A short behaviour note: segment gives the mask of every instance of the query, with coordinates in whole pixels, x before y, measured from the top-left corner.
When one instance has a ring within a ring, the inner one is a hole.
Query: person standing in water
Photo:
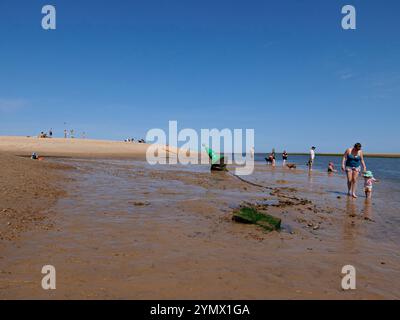
[[[288,158],[288,155],[285,149],[282,154],[283,165],[284,167]]]
[[[310,172],[312,170],[313,162],[314,164],[315,155],[315,151],[316,147],[314,146],[312,146],[310,150],[310,155],[309,160],[307,164],[309,168]]]
[[[357,198],[356,194],[356,190],[358,177],[361,171],[361,165],[363,169],[363,172],[367,171],[366,165],[364,160],[363,153],[361,149],[362,147],[360,143],[356,143],[352,148],[348,148],[345,152],[342,161],[342,170],[346,172],[347,179],[348,195],[354,197],[352,198]]]
[[[270,161],[273,167],[274,165],[275,167],[276,159],[275,149],[273,148],[271,153],[269,157],[270,159]]]
[[[372,193],[373,185],[375,182],[378,182],[378,180],[374,178],[373,173],[370,171],[366,171],[363,176],[364,178],[364,190],[366,198],[368,199],[372,197]]]

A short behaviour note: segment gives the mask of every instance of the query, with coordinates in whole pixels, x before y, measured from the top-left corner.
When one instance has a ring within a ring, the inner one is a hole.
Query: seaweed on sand
[[[271,231],[280,230],[281,224],[281,219],[268,214],[264,212],[259,211],[255,208],[251,206],[242,206],[237,210],[234,211],[232,219],[237,222],[251,224],[255,224],[261,227],[266,231],[270,232]]]

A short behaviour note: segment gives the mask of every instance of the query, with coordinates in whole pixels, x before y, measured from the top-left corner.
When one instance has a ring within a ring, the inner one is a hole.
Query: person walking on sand
[[[348,148],[345,152],[343,156],[342,163],[342,170],[346,172],[347,179],[348,195],[354,197],[352,198],[357,198],[356,194],[356,190],[358,177],[361,171],[361,165],[363,168],[363,172],[367,171],[366,165],[364,160],[363,153],[361,149],[362,147],[360,143],[356,143],[352,148]]]
[[[64,137],[66,140],[67,136],[67,131],[68,130],[64,129]]]
[[[312,169],[315,157],[315,151],[316,147],[314,146],[312,146],[310,150],[309,160],[307,164],[309,168],[310,172]]]

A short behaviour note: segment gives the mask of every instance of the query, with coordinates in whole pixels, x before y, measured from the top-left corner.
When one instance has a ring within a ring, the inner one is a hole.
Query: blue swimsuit
[[[346,166],[347,167],[356,169],[360,167],[361,159],[361,157],[357,155],[358,156],[354,156],[354,155],[350,153],[347,155]]]

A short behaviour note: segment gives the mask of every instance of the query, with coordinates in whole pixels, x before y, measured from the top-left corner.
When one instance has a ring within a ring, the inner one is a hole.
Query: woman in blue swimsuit
[[[362,165],[364,173],[367,169],[364,160],[363,153],[361,149],[361,143],[356,143],[353,148],[350,148],[345,151],[342,161],[342,170],[346,172],[347,178],[348,194],[357,199],[356,193],[357,181],[359,174],[361,170]]]

